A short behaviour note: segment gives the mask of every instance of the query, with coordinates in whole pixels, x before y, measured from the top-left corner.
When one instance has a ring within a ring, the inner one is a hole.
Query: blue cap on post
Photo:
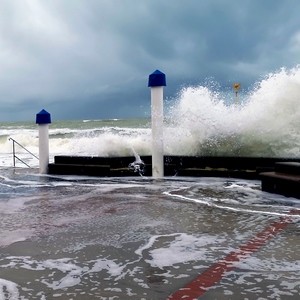
[[[51,116],[46,110],[42,109],[39,113],[36,114],[36,124],[51,124]]]
[[[166,86],[166,78],[165,74],[158,70],[156,70],[151,74],[149,75],[148,86],[149,87],[162,86]]]

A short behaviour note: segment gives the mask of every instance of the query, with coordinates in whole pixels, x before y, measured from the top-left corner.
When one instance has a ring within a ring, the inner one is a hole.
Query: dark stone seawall
[[[230,177],[237,178],[258,179],[261,172],[270,172],[275,170],[275,164],[278,162],[300,162],[300,159],[255,157],[223,157],[201,156],[164,156],[164,176],[183,176]],[[113,177],[126,176],[140,176],[140,174],[128,166],[135,161],[135,156],[117,157],[79,156],[55,156],[54,163],[49,164],[49,174],[81,175]],[[152,156],[141,156],[141,160],[144,162],[145,166],[143,175],[148,176],[152,175]]]

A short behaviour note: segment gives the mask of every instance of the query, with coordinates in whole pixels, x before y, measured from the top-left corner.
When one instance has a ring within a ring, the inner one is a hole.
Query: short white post
[[[36,116],[36,124],[38,124],[39,128],[39,170],[40,174],[47,174],[48,172],[49,156],[49,135],[48,131],[49,125],[47,124],[51,124],[51,117],[49,113],[43,109]]]
[[[153,178],[160,178],[164,176],[164,164],[163,141],[163,86],[166,86],[166,78],[165,74],[157,70],[149,75],[149,79],[148,86],[151,87],[151,111],[152,133],[152,174]]]

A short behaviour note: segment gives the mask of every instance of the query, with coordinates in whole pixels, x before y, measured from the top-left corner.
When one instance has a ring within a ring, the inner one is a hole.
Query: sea
[[[203,295],[200,299],[297,299],[300,291],[299,216],[290,212],[300,209],[300,200],[262,192],[260,181],[228,178],[198,178],[173,176],[155,180],[146,176],[117,178],[38,174],[38,128],[34,114],[32,120],[0,122],[0,299],[70,299],[168,299],[208,268],[228,255],[272,223],[289,216],[289,225],[252,256],[236,262],[235,267]],[[290,69],[284,68],[261,79],[249,90],[240,89],[237,96],[233,90],[220,90],[215,83],[184,87],[164,108],[163,146],[165,155],[271,157],[300,158],[300,111],[299,107],[300,85],[300,66]],[[49,163],[58,155],[101,156],[136,156],[151,155],[151,118],[111,119],[56,120],[52,114],[52,122],[49,126]]]

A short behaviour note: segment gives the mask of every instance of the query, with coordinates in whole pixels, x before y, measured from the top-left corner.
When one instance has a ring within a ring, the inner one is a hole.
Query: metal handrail
[[[8,138],[10,139],[8,140],[13,142],[13,164],[15,168],[15,161],[16,159],[23,163],[24,164],[28,167],[30,168],[30,166],[21,159],[20,158],[16,156],[15,147],[15,143],[26,151],[31,155],[37,159],[39,160],[39,158],[34,154],[27,149],[15,140],[12,138]]]

